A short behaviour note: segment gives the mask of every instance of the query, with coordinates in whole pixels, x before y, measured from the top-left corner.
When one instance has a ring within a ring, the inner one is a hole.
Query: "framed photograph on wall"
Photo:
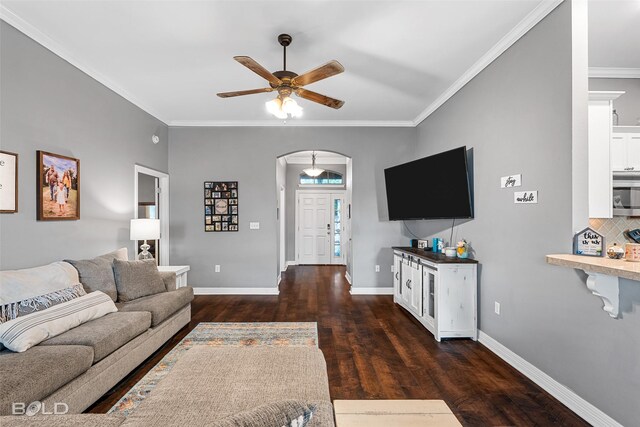
[[[37,220],[80,220],[80,161],[74,158],[42,151],[37,151]]]
[[[205,232],[221,232],[238,231],[238,182],[234,181],[226,181],[222,182],[210,181],[204,182],[204,205],[205,221],[204,219]]]
[[[0,213],[16,213],[18,210],[18,154],[4,151],[0,151]]]

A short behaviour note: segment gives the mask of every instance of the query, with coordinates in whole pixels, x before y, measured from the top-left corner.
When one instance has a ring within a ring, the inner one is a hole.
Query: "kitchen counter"
[[[621,260],[610,259],[606,257],[595,257],[566,254],[554,254],[546,256],[547,263],[559,266],[579,269],[590,272],[620,277],[632,280],[640,281],[640,263]]]
[[[466,258],[466,259],[454,257],[447,257],[446,255],[439,253],[435,253],[421,249],[409,247],[392,247],[392,249],[410,254],[415,256],[437,264],[476,264],[479,262],[477,260],[473,259]]]

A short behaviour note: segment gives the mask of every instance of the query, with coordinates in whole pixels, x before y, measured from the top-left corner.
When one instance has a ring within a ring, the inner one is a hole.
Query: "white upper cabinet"
[[[590,91],[589,96],[588,138],[589,204],[589,218],[613,218],[613,181],[612,170],[616,170],[611,166],[622,164],[628,156],[627,146],[617,145],[618,141],[613,142],[612,121],[612,102],[625,92],[614,91]]]
[[[629,130],[629,127],[625,128],[614,128],[612,138],[611,150],[612,160],[612,169],[614,172],[621,171],[640,171],[640,129],[636,132],[621,132],[621,130]]]

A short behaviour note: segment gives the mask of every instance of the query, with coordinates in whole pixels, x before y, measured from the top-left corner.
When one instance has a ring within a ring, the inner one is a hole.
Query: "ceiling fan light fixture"
[[[314,151],[312,154],[312,167],[310,168],[304,169],[303,172],[310,177],[314,178],[322,174],[325,170],[320,168],[316,168],[316,155]]]
[[[303,108],[299,106],[295,100],[288,96],[282,100],[282,104],[281,108],[283,112],[293,117],[301,117]]]
[[[267,111],[276,117],[280,119],[286,119],[287,115],[282,109],[282,100],[278,97],[274,99],[265,103]]]

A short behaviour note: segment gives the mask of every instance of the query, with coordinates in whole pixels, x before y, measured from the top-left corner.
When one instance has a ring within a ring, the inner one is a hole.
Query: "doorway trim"
[[[299,241],[300,237],[299,228],[300,223],[299,214],[299,210],[300,206],[299,201],[300,194],[319,193],[331,195],[334,194],[342,196],[343,201],[346,201],[347,194],[346,189],[340,189],[340,190],[328,188],[317,188],[315,189],[299,189],[295,191],[295,221],[294,228],[295,260],[296,264],[300,265],[300,258],[299,253],[300,245]],[[346,260],[347,258],[345,250],[345,240],[343,234],[341,244],[341,249],[343,254],[342,259],[345,264],[334,264],[337,265],[346,265]],[[343,221],[344,217],[345,204],[344,202],[342,207],[343,211]],[[332,226],[332,238],[333,236],[333,219],[331,220]],[[331,255],[331,266],[333,264],[333,255]],[[331,254],[333,254],[333,252],[330,247]],[[343,225],[343,232],[345,228]],[[349,240],[350,236],[348,236]]]
[[[280,264],[279,268],[281,273],[287,269],[286,252],[286,186],[280,186],[279,193],[279,203],[278,214],[280,241],[279,249],[280,253]],[[278,275],[279,281],[281,277],[281,274]]]
[[[160,254],[159,265],[169,265],[169,243],[170,239],[169,226],[170,217],[169,198],[169,174],[137,164],[134,167],[134,219],[138,219],[138,177],[140,173],[152,176],[158,179],[158,185],[159,193],[155,192],[160,205],[159,214],[161,224]],[[137,242],[133,241],[134,254],[138,253]]]

